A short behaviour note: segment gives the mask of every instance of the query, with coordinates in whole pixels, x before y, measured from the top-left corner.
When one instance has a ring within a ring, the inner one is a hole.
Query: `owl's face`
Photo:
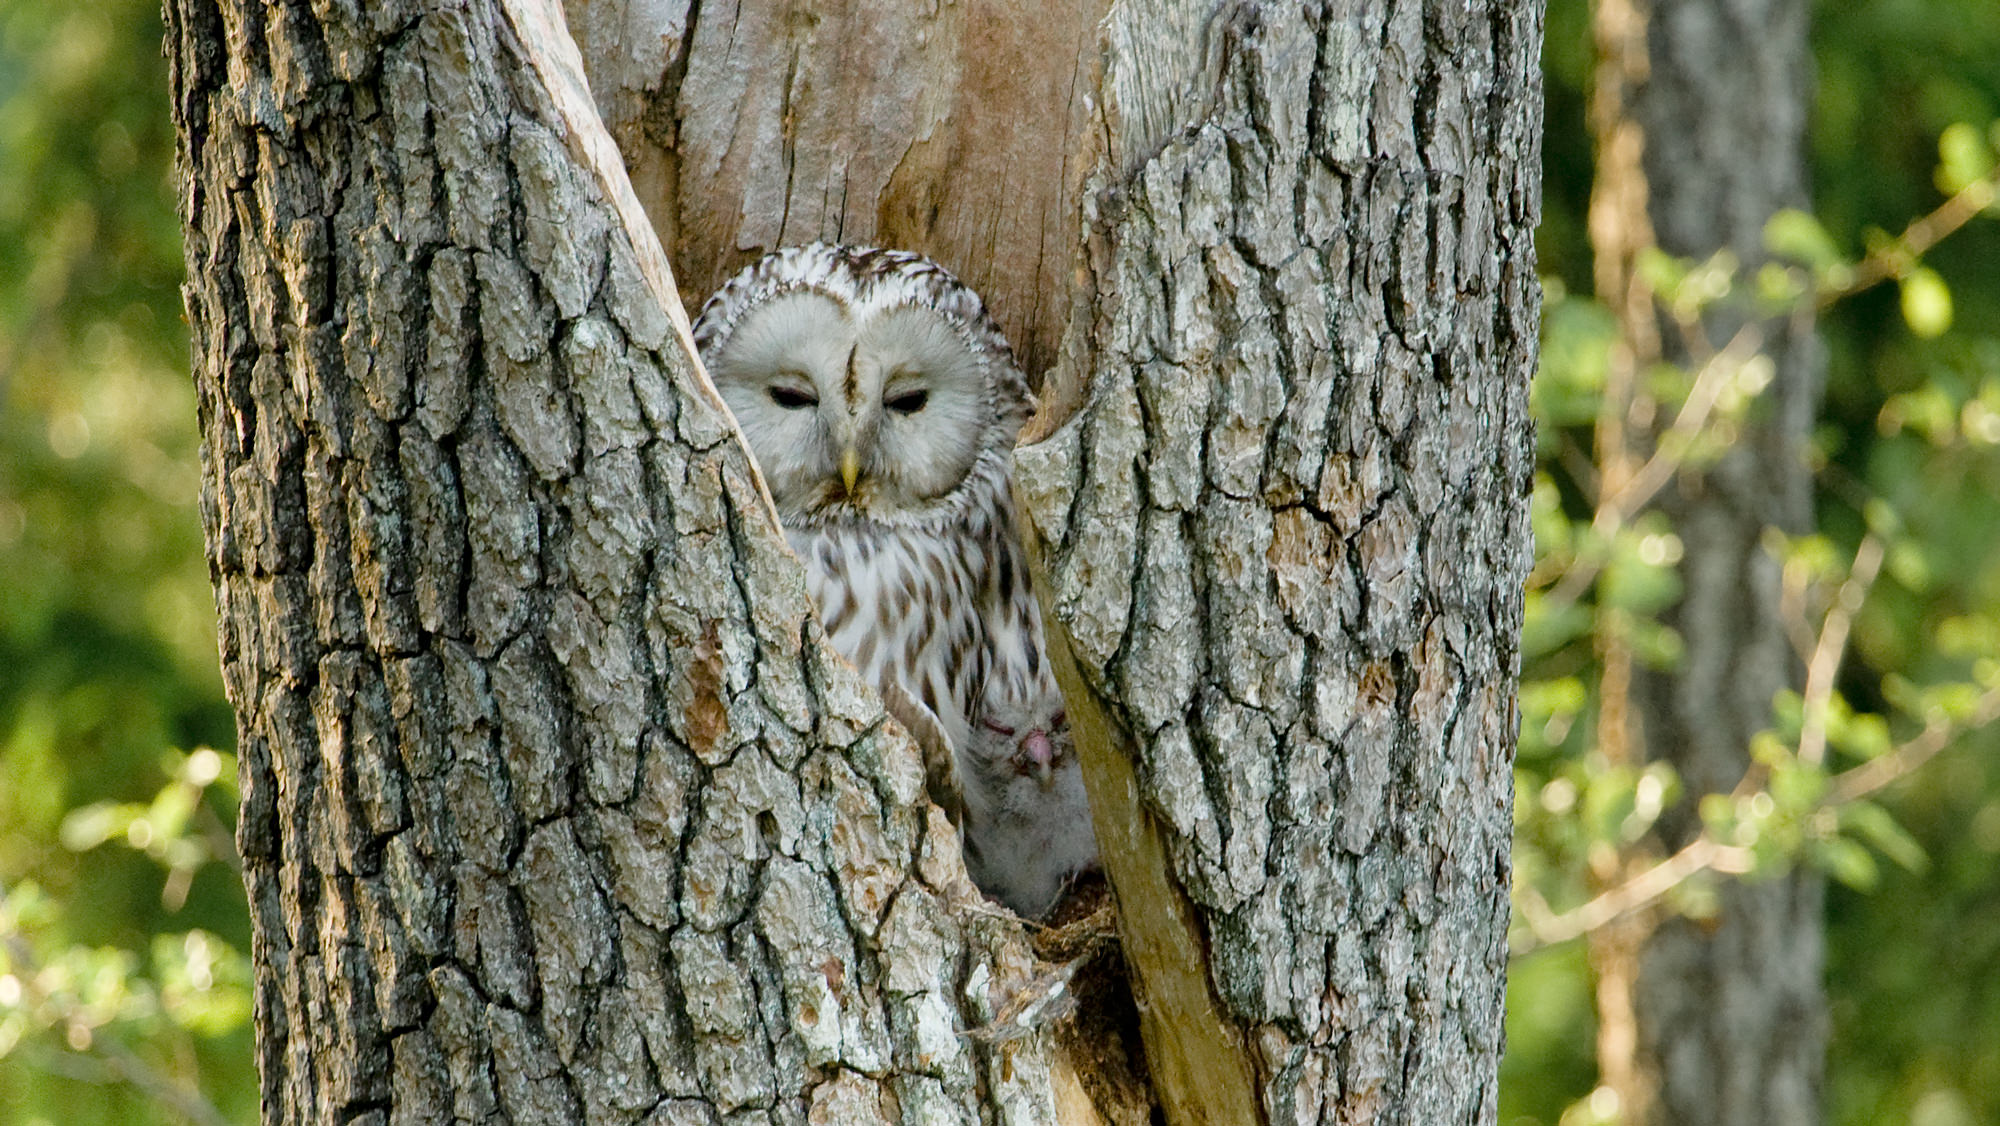
[[[1053,773],[1074,760],[1074,740],[1061,694],[1051,681],[1037,694],[1023,699],[989,689],[984,696],[978,731],[974,733],[971,757],[995,785],[1010,785],[1015,778],[1033,779],[1044,790],[1053,784]]]
[[[935,265],[915,256],[812,247],[786,252],[790,265],[776,255],[747,270],[706,305],[696,331],[708,369],[762,469],[781,516],[788,521],[847,512],[878,519],[924,512],[954,494],[986,451],[1010,449],[1025,413],[1026,387],[977,299]],[[931,300],[948,283],[947,301]],[[759,271],[775,275],[758,284]]]

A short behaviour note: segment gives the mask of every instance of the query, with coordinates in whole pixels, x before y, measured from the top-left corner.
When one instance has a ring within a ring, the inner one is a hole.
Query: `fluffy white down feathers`
[[[817,244],[774,252],[745,269],[707,301],[694,327],[695,343],[762,470],[833,645],[922,726],[932,724],[948,745],[971,873],[983,888],[1025,916],[1045,913],[1072,875],[1097,863],[1096,846],[1059,691],[1043,655],[1042,626],[1025,567],[1009,485],[1013,444],[1033,405],[1027,384],[979,297],[920,254]]]

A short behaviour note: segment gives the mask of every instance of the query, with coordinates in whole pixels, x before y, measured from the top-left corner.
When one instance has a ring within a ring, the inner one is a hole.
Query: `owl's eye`
[[[902,414],[914,414],[924,409],[928,399],[928,392],[922,388],[898,393],[885,400],[885,407]]]
[[[816,406],[819,400],[812,392],[792,387],[775,385],[769,388],[769,396],[774,403],[783,409],[794,410]]]

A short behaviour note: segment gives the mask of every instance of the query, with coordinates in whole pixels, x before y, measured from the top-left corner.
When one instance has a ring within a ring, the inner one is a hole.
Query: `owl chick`
[[[934,726],[948,745],[961,785],[970,772],[975,727],[988,696],[1029,710],[1046,704],[1036,693],[1046,677],[1039,612],[1028,584],[1010,488],[1014,442],[1033,405],[1026,381],[980,298],[935,262],[912,253],[818,244],[776,251],[743,270],[706,302],[693,330],[702,358],[760,466],[832,643],[918,726]]]
[[[1060,692],[1051,676],[1043,676],[1037,694],[989,693],[980,710],[979,722],[966,755],[968,766],[962,789],[966,812],[965,855],[974,881],[1020,915],[1031,918],[1047,914],[1071,879],[1098,864],[1098,853],[1080,769]]]

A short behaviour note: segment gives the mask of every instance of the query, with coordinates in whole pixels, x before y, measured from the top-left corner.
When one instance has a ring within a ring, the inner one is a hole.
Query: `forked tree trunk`
[[[1809,312],[1759,323],[1741,300],[1705,312],[1694,348],[1664,321],[1632,266],[1632,255],[1650,240],[1671,255],[1701,260],[1727,250],[1747,281],[1764,260],[1763,228],[1779,209],[1809,207],[1805,143],[1809,104],[1809,5],[1802,0],[1600,0],[1598,17],[1605,46],[1600,101],[1600,177],[1592,214],[1602,294],[1619,306],[1638,370],[1656,359],[1692,365],[1703,347],[1719,349],[1747,326],[1771,376],[1732,450],[1714,467],[1683,471],[1657,500],[1684,545],[1681,601],[1665,616],[1686,650],[1674,670],[1636,672],[1633,696],[1641,753],[1673,764],[1688,796],[1659,823],[1665,849],[1678,849],[1701,831],[1696,806],[1702,794],[1732,792],[1750,769],[1752,738],[1771,726],[1776,693],[1799,685],[1800,671],[1781,613],[1781,567],[1766,538],[1770,528],[1798,535],[1812,528],[1812,477],[1807,453],[1823,363]],[[1604,1063],[1632,1126],[1813,1126],[1819,1121],[1827,1020],[1822,979],[1822,881],[1816,873],[1796,872],[1780,878],[1722,885],[1715,916],[1631,929],[1599,967],[1628,991],[1629,1028]]]
[[[1514,685],[1530,452],[1525,390],[1535,344],[1539,5],[1516,1],[1370,10],[1126,5],[1047,16],[979,3],[909,13],[795,5],[578,5],[582,57],[540,0],[348,6],[170,0],[210,545],[241,743],[265,1116],[271,1121],[1094,1122],[1072,1059],[1041,1035],[969,1038],[1035,970],[1020,931],[967,885],[947,823],[924,803],[918,754],[821,638],[751,465],[690,351],[669,257],[693,296],[770,245],[829,237],[930,251],[985,291],[1032,368],[1051,367],[1047,442],[1024,454],[1023,491],[1049,543],[1046,593],[1074,655],[1072,693],[1166,1122],[1491,1122],[1500,1033]]]

